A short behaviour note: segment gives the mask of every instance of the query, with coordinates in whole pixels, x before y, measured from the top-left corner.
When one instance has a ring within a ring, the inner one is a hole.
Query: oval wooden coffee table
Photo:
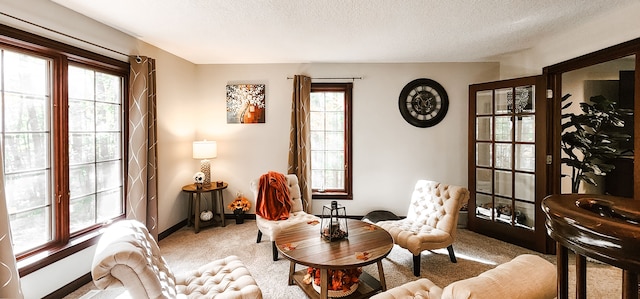
[[[364,271],[360,276],[358,289],[352,294],[344,298],[367,298],[377,292],[386,290],[386,285],[382,263],[382,259],[388,255],[393,247],[393,240],[390,234],[380,227],[362,221],[348,219],[348,238],[331,242],[320,236],[320,223],[303,223],[295,225],[283,230],[275,239],[275,243],[280,253],[290,261],[289,285],[297,284],[310,298],[328,298],[328,269],[347,269],[356,268],[376,263],[378,268],[379,281]],[[299,264],[320,269],[321,277],[320,294],[314,290],[312,285],[306,284],[302,281],[308,269],[295,271],[295,264]]]

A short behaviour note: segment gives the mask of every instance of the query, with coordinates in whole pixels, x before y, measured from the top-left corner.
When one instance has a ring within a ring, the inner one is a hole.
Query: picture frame
[[[265,100],[265,84],[230,84],[226,86],[226,99],[227,123],[243,124],[266,123],[265,114],[266,105]]]

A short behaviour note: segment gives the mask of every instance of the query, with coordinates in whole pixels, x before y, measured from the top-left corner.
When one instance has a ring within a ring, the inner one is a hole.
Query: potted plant
[[[562,176],[571,176],[571,183],[572,193],[578,193],[581,182],[585,182],[597,187],[597,183],[592,176],[604,176],[616,167],[609,162],[618,157],[625,150],[620,147],[621,142],[628,141],[631,136],[622,132],[620,128],[625,126],[621,115],[633,113],[626,109],[617,108],[616,102],[608,99],[600,95],[591,97],[589,102],[580,102],[581,114],[576,114],[569,112],[562,114],[562,122],[561,149],[566,156],[562,158],[561,162],[571,167],[571,174],[562,174]],[[572,102],[565,103],[572,94],[568,94],[562,97],[563,112],[571,106]]]
[[[236,197],[228,206],[229,209],[232,210],[236,218],[236,224],[240,224],[244,223],[244,214],[250,209],[251,205],[251,204],[246,197],[244,197],[242,193],[238,192],[236,195]]]

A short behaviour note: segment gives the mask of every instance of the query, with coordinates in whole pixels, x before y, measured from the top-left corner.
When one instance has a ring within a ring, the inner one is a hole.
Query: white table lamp
[[[193,141],[193,159],[201,159],[201,172],[203,172],[205,176],[204,180],[203,185],[209,187],[211,184],[211,179],[210,162],[208,159],[217,158],[217,145],[216,141]]]

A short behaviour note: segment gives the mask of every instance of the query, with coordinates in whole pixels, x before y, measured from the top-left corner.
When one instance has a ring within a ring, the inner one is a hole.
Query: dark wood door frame
[[[543,68],[543,75],[547,77],[547,88],[553,91],[553,97],[548,106],[549,109],[548,140],[549,153],[552,153],[553,159],[548,179],[548,190],[553,194],[561,194],[561,154],[560,141],[562,128],[560,121],[561,113],[562,83],[562,74],[571,71],[617,59],[632,55],[636,55],[635,64],[635,69],[640,71],[640,37],[626,42],[584,55]],[[635,71],[634,111],[640,111],[640,72]],[[640,113],[634,113],[634,149],[640,149]],[[633,170],[635,186],[640,186],[640,163],[634,163]],[[634,150],[634,161],[640,161],[640,150]],[[634,188],[634,199],[640,199],[640,188]]]

